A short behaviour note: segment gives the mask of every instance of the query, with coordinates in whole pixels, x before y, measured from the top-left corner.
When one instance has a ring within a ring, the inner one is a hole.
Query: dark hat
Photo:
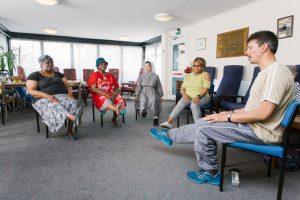
[[[104,63],[108,64],[108,62],[106,62],[104,58],[100,57],[96,59],[96,66],[97,68],[100,64]]]

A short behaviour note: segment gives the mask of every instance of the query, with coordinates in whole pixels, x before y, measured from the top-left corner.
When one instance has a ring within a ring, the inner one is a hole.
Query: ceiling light
[[[128,36],[126,35],[122,35],[118,36],[119,41],[120,40],[127,41],[128,40]]]
[[[53,6],[57,4],[58,2],[58,0],[34,0],[38,3],[46,6]]]
[[[58,30],[54,28],[43,28],[43,31],[49,34],[54,34],[58,32]]]
[[[154,17],[157,21],[161,21],[166,22],[164,21],[169,21],[173,18],[170,14],[166,13],[158,13],[154,15]]]

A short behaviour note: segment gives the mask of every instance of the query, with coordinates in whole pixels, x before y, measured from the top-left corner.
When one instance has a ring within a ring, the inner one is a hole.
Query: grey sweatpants
[[[202,97],[199,104],[195,104],[190,101],[186,101],[183,97],[179,100],[172,112],[171,111],[170,117],[173,119],[177,118],[182,111],[186,106],[190,105],[190,109],[191,109],[194,121],[198,120],[201,116],[201,107],[207,105],[210,101],[210,97],[208,96]]]
[[[226,143],[239,142],[256,143],[261,144],[263,143],[256,135],[248,124],[235,123],[225,122],[208,123],[202,119],[198,119],[196,123],[183,126],[169,130],[168,134],[172,141],[176,143],[194,143],[194,148],[198,163],[200,169],[211,170],[218,169],[219,165],[217,161],[217,143]]]

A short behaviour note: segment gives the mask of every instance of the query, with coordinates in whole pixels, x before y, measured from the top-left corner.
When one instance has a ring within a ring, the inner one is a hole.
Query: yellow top
[[[210,89],[210,81],[206,79],[204,75],[208,72],[202,72],[201,74],[197,75],[196,75],[193,73],[188,74],[184,80],[183,85],[182,83],[182,88],[185,88],[186,90],[186,94],[191,98],[193,98],[200,94],[201,89],[206,88]],[[209,95],[207,92],[205,96],[207,96]]]

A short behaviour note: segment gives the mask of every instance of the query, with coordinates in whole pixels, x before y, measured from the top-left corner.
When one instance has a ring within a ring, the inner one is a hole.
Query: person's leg
[[[201,106],[203,106],[207,105],[210,101],[210,97],[204,97],[200,100],[199,104],[197,104],[191,103],[190,108],[191,109],[194,121],[195,122],[199,119],[200,119],[202,115],[201,112]]]
[[[171,128],[172,126],[173,121],[176,117],[180,116],[179,115],[186,106],[190,104],[190,101],[187,101],[183,98],[181,98],[178,102],[173,110],[170,115],[167,121],[161,124],[160,126],[164,128]]]
[[[256,135],[248,124],[235,123],[225,122],[218,122],[210,124],[200,118],[196,123],[198,127],[196,134],[196,138],[195,140],[194,147],[196,154],[198,162],[200,168],[206,170],[211,170],[218,169],[219,166],[217,160],[217,143],[230,143],[238,141],[240,142],[255,143],[263,143]]]
[[[230,143],[238,141],[240,142],[255,143],[263,143],[256,135],[248,124],[233,123],[227,122],[218,122],[210,124],[200,118],[196,123],[198,127],[196,134],[196,139],[194,144],[194,148],[200,170],[198,171],[189,171],[187,174],[188,179],[196,183],[208,183],[216,185],[220,185],[220,176],[218,172],[219,168],[219,165],[217,161],[217,143]]]
[[[168,146],[170,146],[174,143],[173,142],[180,144],[194,143],[196,136],[196,134],[198,127],[196,124],[190,124],[179,127],[171,129],[168,132],[167,130],[162,128],[161,130],[156,129],[154,128],[150,129],[150,134],[156,139],[162,142]]]
[[[147,101],[148,103],[147,98],[147,96],[141,92],[139,97],[140,103],[140,109],[143,117],[146,117],[147,113],[147,106],[148,108]]]

